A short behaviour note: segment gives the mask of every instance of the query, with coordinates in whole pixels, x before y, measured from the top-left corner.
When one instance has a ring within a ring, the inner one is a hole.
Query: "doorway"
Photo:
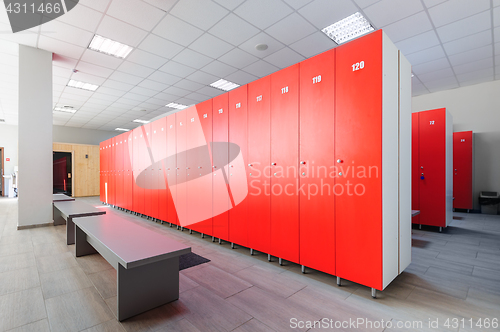
[[[72,197],[72,153],[68,152],[53,152],[53,194],[60,193],[65,194]]]

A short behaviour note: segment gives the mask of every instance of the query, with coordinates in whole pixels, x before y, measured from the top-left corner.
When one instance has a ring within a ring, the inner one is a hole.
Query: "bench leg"
[[[64,225],[66,222],[59,210],[53,206],[53,225],[55,226],[60,225]]]
[[[76,257],[79,257],[91,254],[94,254],[98,252],[87,242],[86,236],[86,233],[80,229],[76,224],[75,227],[75,251]]]
[[[71,218],[68,218],[68,220],[66,223],[66,227],[67,245],[70,245],[75,243],[75,225]]]
[[[170,259],[133,268],[126,269],[120,264],[118,264],[117,277],[117,295],[118,320],[121,321],[141,313],[178,299],[179,297],[179,257],[174,257]]]

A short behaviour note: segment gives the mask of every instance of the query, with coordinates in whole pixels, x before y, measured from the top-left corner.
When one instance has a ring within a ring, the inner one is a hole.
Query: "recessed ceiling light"
[[[166,106],[167,107],[181,110],[186,108],[189,106],[185,105],[176,103],[170,103],[164,106]]]
[[[411,76],[412,77],[416,76],[412,73]]]
[[[221,79],[209,85],[211,86],[224,91],[228,91],[240,86],[241,85],[224,80],[225,79]]]
[[[268,49],[268,45],[266,44],[258,44],[254,47],[259,51],[264,51]]]
[[[129,46],[95,34],[88,48],[92,50],[123,59],[127,57],[129,53],[134,49]]]
[[[119,128],[115,128],[116,131],[129,131],[129,129]]]
[[[144,120],[136,119],[134,120],[133,121],[133,122],[146,124],[150,122],[151,121]]]
[[[365,17],[358,12],[333,24],[321,30],[337,44],[341,44],[362,35],[374,30],[373,26],[371,25]]]
[[[70,106],[66,106],[62,107],[55,107],[54,110],[55,111],[68,113],[72,113],[72,114],[76,113],[77,110]]]
[[[99,86],[97,85],[92,84],[78,81],[72,80],[70,80],[67,85],[67,86],[81,89],[95,92]]]

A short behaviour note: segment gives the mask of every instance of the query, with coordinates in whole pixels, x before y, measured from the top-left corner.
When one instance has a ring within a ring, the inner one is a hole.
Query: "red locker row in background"
[[[400,151],[409,151],[409,147],[401,146],[396,138],[409,132],[410,116],[410,65],[380,30],[211,99],[125,133],[101,143],[101,201],[287,260],[381,290],[385,288],[410,262],[410,193],[398,187],[399,162],[409,163],[409,154],[402,157]],[[399,121],[405,129],[400,132]]]

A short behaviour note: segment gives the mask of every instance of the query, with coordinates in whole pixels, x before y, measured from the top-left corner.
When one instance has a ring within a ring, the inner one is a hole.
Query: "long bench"
[[[103,209],[99,209],[87,203],[80,201],[58,201],[53,203],[53,210],[54,226],[59,225],[66,224],[66,228],[67,244],[75,244],[74,221],[75,218],[99,215],[103,215],[107,212]]]
[[[116,215],[109,214],[100,216],[84,217],[74,219],[76,234],[75,252],[77,257],[97,253],[101,254],[117,271],[117,314],[120,321],[175,300],[179,299],[179,256],[192,252],[191,248],[170,238]]]
[[[75,201],[75,199],[71,197],[64,194],[53,194],[53,202],[66,201]]]

